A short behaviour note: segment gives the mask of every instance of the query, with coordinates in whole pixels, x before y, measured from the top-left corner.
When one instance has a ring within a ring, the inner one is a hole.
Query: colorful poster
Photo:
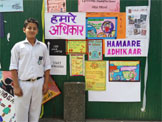
[[[126,37],[129,38],[136,38],[141,39],[146,38],[144,39],[148,38],[148,33],[149,35],[148,30],[149,25],[148,18],[148,6],[129,6],[131,7],[126,7]]]
[[[50,56],[51,66],[50,74],[53,75],[67,75],[67,67],[66,63],[67,61],[66,56]]]
[[[85,40],[68,40],[67,43],[67,53],[80,53],[85,54],[87,51],[87,41]]]
[[[45,12],[51,13],[60,12],[66,12],[66,0],[45,0]]]
[[[78,11],[81,12],[120,12],[120,0],[78,0]]]
[[[110,40],[105,40],[105,57],[118,57],[116,56],[121,57],[144,57],[148,55],[148,40],[146,39],[114,39]]]
[[[117,27],[117,39],[123,39],[121,38],[125,39],[126,37],[126,13],[122,12],[114,12],[116,13],[110,12],[109,13],[103,12],[88,12],[90,13],[86,13],[86,17],[117,17],[117,24],[118,22]]]
[[[66,47],[65,49],[66,45],[65,47],[66,43],[65,39],[45,39],[45,42],[47,46],[49,51],[49,55],[66,55]]]
[[[106,69],[106,90],[104,91],[88,91],[88,101],[103,102],[140,102],[141,100],[141,82],[110,82],[109,77],[109,61],[105,64],[107,64],[106,67],[107,71]]]
[[[139,82],[140,80],[140,61],[109,61],[109,81],[111,82],[115,81],[116,82]]]
[[[49,80],[48,85],[49,88],[47,93],[43,96],[42,104],[43,104],[52,99],[60,94],[61,94],[61,93],[55,82],[51,76],[50,76]]]
[[[0,71],[0,122],[15,122],[15,118],[14,99],[13,85],[13,81],[11,77],[11,72],[9,71]]]
[[[102,91],[106,90],[106,62],[104,61],[86,61],[85,64],[85,78],[86,86],[86,90],[95,90]]]
[[[102,49],[102,40],[88,40],[88,60],[102,60],[103,59],[103,55],[101,54],[103,54]]]
[[[85,39],[85,13],[70,12],[68,13],[45,13],[45,39]]]
[[[84,54],[70,54],[70,76],[84,76],[85,72],[84,74],[85,70],[85,66],[84,63],[85,59],[84,58]]]
[[[86,35],[87,39],[113,39],[117,38],[117,18],[115,17],[88,17],[86,20]]]
[[[0,0],[0,12],[12,12],[23,11],[23,0]]]

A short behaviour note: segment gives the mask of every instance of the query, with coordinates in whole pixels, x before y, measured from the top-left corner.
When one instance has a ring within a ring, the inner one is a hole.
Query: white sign
[[[148,54],[148,40],[146,39],[109,39],[105,40],[105,57],[138,57],[136,56],[141,57],[146,57]]]
[[[85,24],[86,18],[85,20],[86,14],[84,13],[70,12],[68,13],[45,13],[45,39],[84,39],[86,38],[85,33],[85,28],[86,28]]]
[[[88,91],[88,100],[90,101],[111,102],[140,102],[141,100],[141,95],[140,97],[141,92],[140,87],[141,89],[141,83],[139,82],[109,82],[109,80],[108,75],[107,75],[106,88],[106,91]],[[107,73],[105,73],[108,74],[109,69],[108,68],[108,65],[109,62],[107,62],[107,69]]]
[[[139,38],[137,39],[141,38],[139,39],[143,38],[141,39],[146,38],[144,39],[148,38],[149,30],[148,31],[149,27],[148,29],[149,25],[149,24],[148,20],[149,22],[148,10],[148,6],[129,6],[131,7],[126,7],[126,37],[129,38]]]
[[[67,74],[67,70],[66,72],[67,68],[66,63],[67,61],[66,56],[50,56],[51,66],[50,74],[53,75],[66,75]]]

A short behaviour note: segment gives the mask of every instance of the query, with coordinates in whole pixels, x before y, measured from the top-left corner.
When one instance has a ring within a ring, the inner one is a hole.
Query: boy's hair
[[[33,18],[29,18],[24,21],[24,26],[22,27],[26,28],[29,23],[34,23],[38,26],[36,27],[39,27],[39,24],[37,20]]]

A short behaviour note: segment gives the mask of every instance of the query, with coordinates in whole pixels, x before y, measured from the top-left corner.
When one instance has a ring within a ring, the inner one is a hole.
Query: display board
[[[137,102],[132,103],[128,102],[120,102],[116,103],[112,102],[88,102],[88,92],[86,92],[86,118],[108,119],[119,120],[154,120],[154,121],[158,120],[162,120],[161,115],[161,109],[162,111],[161,102],[162,104],[161,97],[161,55],[161,14],[160,10],[161,4],[161,0],[155,0],[157,1],[152,0],[150,24],[150,44],[148,54],[149,63],[148,70],[147,94],[147,104],[145,113],[141,111],[142,102]],[[42,31],[41,20],[42,0],[33,0],[35,1],[24,0],[24,7],[23,5],[24,11],[22,12],[11,12],[3,13],[4,18],[5,22],[4,24],[5,30],[5,36],[2,38],[0,38],[0,59],[2,70],[9,70],[10,58],[10,51],[14,44],[19,41],[24,40],[25,36],[22,30],[23,26],[23,23],[26,18],[33,17],[39,20],[40,25],[39,28],[39,33],[37,36],[38,40],[42,40]],[[63,118],[63,93],[48,102],[44,106],[44,117]],[[63,86],[64,82],[85,82],[85,76],[78,76],[76,77],[70,76],[70,67],[71,66],[67,65],[67,75],[54,75],[52,76],[56,82],[57,86],[59,87],[60,91],[63,91]],[[139,60],[141,69],[141,100],[143,97],[144,79],[145,59],[147,58],[141,57],[130,57],[132,58],[126,57],[105,57],[103,54],[103,60]],[[120,0],[120,12],[126,12],[126,6],[148,6],[148,0]],[[78,12],[78,4],[77,0],[66,0],[66,6],[67,12]],[[10,41],[7,40],[7,34],[10,33]],[[67,64],[69,64],[69,57],[67,54]],[[88,56],[86,55],[84,60],[88,60]]]

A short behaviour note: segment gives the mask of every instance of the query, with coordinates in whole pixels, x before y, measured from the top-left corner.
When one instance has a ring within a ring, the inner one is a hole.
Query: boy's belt
[[[22,80],[23,81],[33,82],[42,78],[43,77],[38,77],[34,79]]]

